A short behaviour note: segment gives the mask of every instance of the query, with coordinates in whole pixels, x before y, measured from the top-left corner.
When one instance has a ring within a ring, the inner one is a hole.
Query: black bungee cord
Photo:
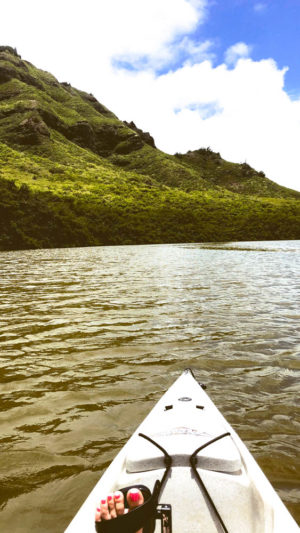
[[[230,432],[226,432],[214,438],[197,448],[190,457],[189,460],[192,470],[196,478],[216,516],[223,529],[223,533],[229,533],[220,514],[217,509],[215,504],[208,491],[204,483],[197,470],[197,454],[204,449],[215,442],[224,438],[227,436],[230,436]],[[143,433],[139,433],[139,436],[147,440],[161,450],[164,455],[166,469],[162,478],[160,487],[160,491],[172,465],[172,458],[164,448],[152,439]]]

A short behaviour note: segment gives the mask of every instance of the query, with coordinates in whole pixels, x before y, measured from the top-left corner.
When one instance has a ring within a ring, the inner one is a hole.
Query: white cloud
[[[185,36],[179,44],[178,47],[179,51],[181,50],[187,58],[187,62],[190,63],[200,62],[208,59],[212,59],[216,56],[212,51],[213,44],[214,44],[211,40],[207,40],[203,42],[197,42]]]
[[[280,70],[274,61],[268,60],[257,62],[247,59],[240,59],[235,68],[230,69],[224,64],[215,68],[209,60],[193,65],[185,65],[175,71],[158,76],[152,72],[130,73],[126,71],[115,71],[113,85],[122,87],[122,101],[110,91],[105,94],[105,99],[121,118],[134,120],[137,124],[153,134],[158,147],[169,153],[180,152],[209,146],[228,160],[235,162],[247,162],[258,170],[263,170],[269,178],[291,188],[300,190],[300,163],[299,159],[300,139],[300,101],[292,101],[284,90],[284,77],[286,70]]]
[[[141,57],[147,65],[153,68],[158,63],[159,68],[170,60],[171,48],[173,54],[177,52],[176,42],[194,30],[205,19],[207,0],[84,0],[26,0],[11,0],[1,7],[0,32],[2,41],[15,46],[21,50],[23,55],[42,65],[51,62],[55,71],[64,69],[64,76],[73,76],[76,62],[82,68],[83,63],[91,70],[109,64],[112,58],[140,63]]]
[[[250,56],[251,50],[251,46],[250,46],[243,42],[238,42],[227,49],[225,53],[225,62],[229,65],[233,65],[241,58],[246,58]]]
[[[268,177],[284,185],[300,190],[300,99],[292,101],[284,89],[284,77],[286,70],[280,70],[273,60],[255,61],[250,59],[251,48],[245,43],[236,43],[227,50],[225,64],[213,66],[213,41],[195,40],[195,30],[200,35],[199,26],[204,23],[208,14],[208,0],[111,0],[38,0],[11,0],[1,5],[0,33],[3,43],[16,47],[25,59],[51,72],[61,81],[68,81],[77,87],[92,93],[123,120],[134,120],[138,126],[151,132],[158,147],[170,153],[209,146],[230,161],[241,162],[246,160],[258,170],[263,170]],[[121,68],[125,61],[131,63],[132,70]]]

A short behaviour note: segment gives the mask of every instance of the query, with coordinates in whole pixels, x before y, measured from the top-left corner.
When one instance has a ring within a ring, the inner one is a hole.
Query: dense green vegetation
[[[208,148],[173,156],[167,155],[155,148],[153,139],[131,124],[123,123],[92,96],[77,90],[65,83],[61,84],[50,74],[37,69],[21,59],[15,51],[8,47],[0,47],[0,250],[38,247],[79,246],[106,244],[151,243],[268,239],[300,239],[300,194],[275,184],[246,164],[239,165],[227,162]]]

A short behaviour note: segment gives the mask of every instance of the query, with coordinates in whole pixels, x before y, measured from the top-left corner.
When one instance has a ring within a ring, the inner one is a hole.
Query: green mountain
[[[91,95],[76,89],[67,83],[60,83],[51,75],[22,60],[15,50],[9,47],[0,47],[0,249],[142,243],[270,239],[300,239],[300,193],[282,187],[267,179],[262,172],[257,172],[245,163],[240,165],[227,162],[208,148],[173,156],[164,153],[156,148],[153,138],[132,123],[122,122]]]

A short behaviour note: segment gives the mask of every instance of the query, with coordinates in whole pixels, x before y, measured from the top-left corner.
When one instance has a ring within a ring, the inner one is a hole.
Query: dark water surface
[[[14,252],[0,253],[0,351],[1,355],[0,436],[1,443],[0,494],[1,499],[0,530],[9,532],[54,533],[62,532],[111,460],[155,402],[186,366],[194,368],[197,377],[207,384],[209,394],[248,446],[296,519],[300,523],[299,443],[300,307],[300,241],[217,244],[106,247]]]

